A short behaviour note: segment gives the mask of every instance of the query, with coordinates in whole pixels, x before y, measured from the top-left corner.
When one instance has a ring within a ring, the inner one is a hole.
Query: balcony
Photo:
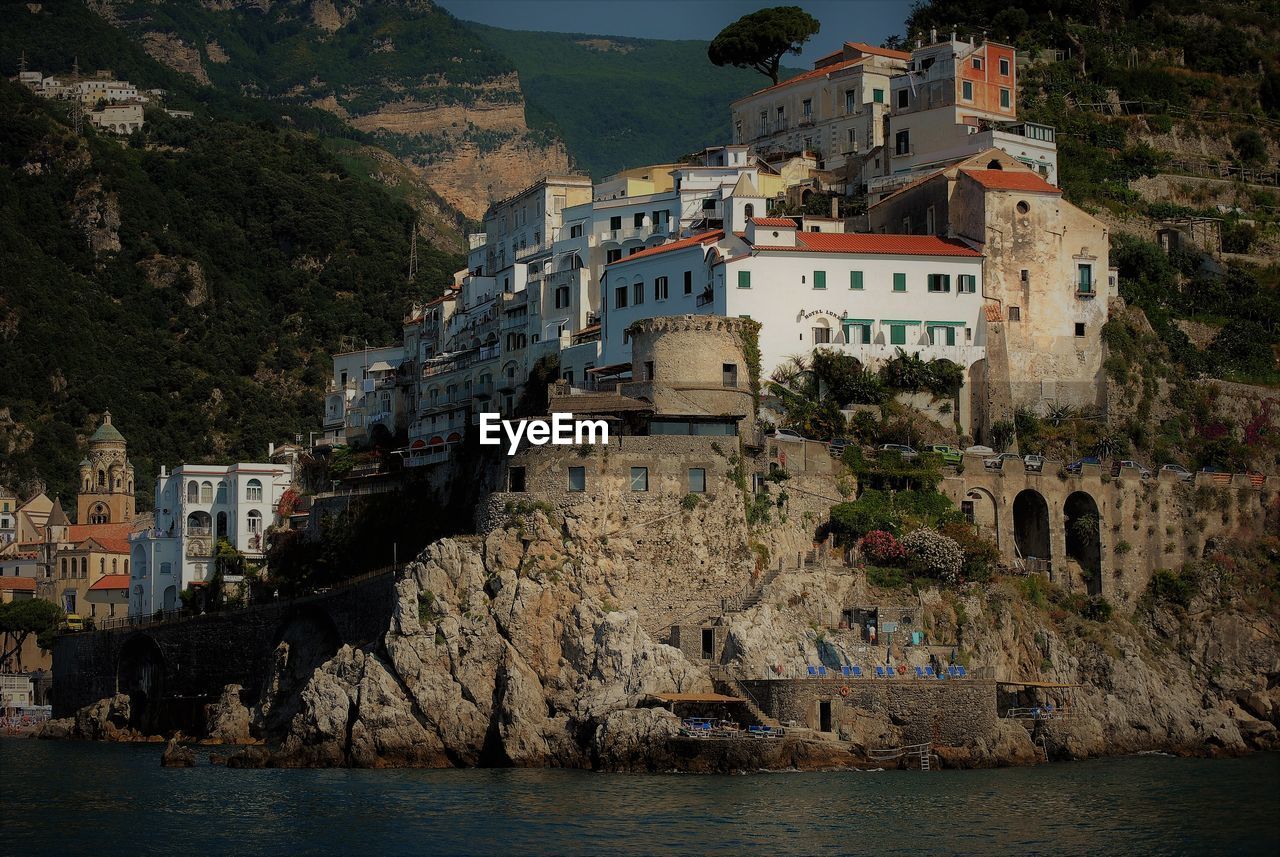
[[[696,303],[696,307],[702,307],[714,302],[714,291],[708,290],[697,296]]]
[[[619,243],[631,240],[645,240],[656,235],[668,235],[668,227],[662,224],[657,225],[646,225],[638,227],[630,227],[605,231],[600,237],[601,243]]]
[[[521,261],[535,256],[540,254],[549,253],[552,248],[553,242],[548,239],[537,244],[515,249],[514,255],[515,261]]]
[[[212,528],[207,526],[188,526],[185,531],[187,537],[202,537],[207,538],[212,535]]]
[[[1095,283],[1083,283],[1074,281],[1069,285],[1074,291],[1077,299],[1086,300],[1090,300],[1096,297]]]

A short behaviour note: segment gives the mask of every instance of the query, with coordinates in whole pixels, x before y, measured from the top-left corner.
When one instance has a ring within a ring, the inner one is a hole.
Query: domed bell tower
[[[81,462],[79,470],[80,488],[77,499],[77,522],[83,524],[119,523],[133,521],[135,508],[134,491],[134,469],[127,457],[127,441],[113,425],[110,412],[106,411],[102,423],[90,438],[88,454]]]

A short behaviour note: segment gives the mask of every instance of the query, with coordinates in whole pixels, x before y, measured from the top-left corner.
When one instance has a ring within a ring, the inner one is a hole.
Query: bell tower
[[[127,457],[127,444],[125,439],[113,425],[110,411],[103,413],[102,423],[90,438],[88,454],[79,465],[79,491],[77,499],[77,521],[81,524],[119,523],[132,521],[135,513],[134,488],[134,470]]]

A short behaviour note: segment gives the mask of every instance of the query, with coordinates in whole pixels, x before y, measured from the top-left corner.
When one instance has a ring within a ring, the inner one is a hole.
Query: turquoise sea
[[[769,773],[740,776],[598,774],[555,770],[234,770],[202,764],[194,769],[160,769],[160,745],[107,745],[0,738],[0,855],[154,855],[637,854],[1267,854],[1280,854],[1280,754],[1218,760],[1143,756],[988,771]]]

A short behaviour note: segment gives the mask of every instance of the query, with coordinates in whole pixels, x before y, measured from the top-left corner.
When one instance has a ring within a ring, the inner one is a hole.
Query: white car
[[[994,457],[984,459],[984,467],[988,469],[998,470],[1002,470],[1005,463],[1014,461],[1021,462],[1022,457],[1014,453],[1008,453],[1006,452]]]
[[[1044,461],[1043,455],[1029,454],[1023,457],[1026,472],[1039,473],[1043,471]]]
[[[773,432],[772,437],[779,440],[798,441],[804,440],[803,436],[791,429],[778,429]]]
[[[1181,465],[1175,464],[1165,464],[1160,469],[1161,472],[1169,472],[1175,475],[1180,479],[1184,481],[1190,481],[1194,478],[1194,474]]]

